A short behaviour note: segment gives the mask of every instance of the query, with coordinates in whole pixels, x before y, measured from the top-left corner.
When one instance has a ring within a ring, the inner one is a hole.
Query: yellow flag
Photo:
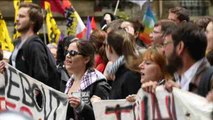
[[[32,0],[25,0],[25,2],[32,2]]]
[[[46,2],[45,0],[45,10],[47,11],[46,18],[46,22],[48,35],[49,43],[55,43],[57,44],[60,37],[61,32],[60,31],[57,26],[56,22],[53,17],[50,6],[49,2]]]
[[[0,42],[2,45],[2,50],[4,50],[13,51],[14,47],[10,37],[9,34],[6,24],[6,23],[3,18],[1,11],[0,12]]]
[[[18,13],[20,2],[20,0],[15,0],[13,1],[14,3],[15,14],[14,19],[14,23],[16,23],[16,20]],[[17,39],[20,35],[20,34],[16,29],[17,26],[15,24],[14,26],[13,39]]]

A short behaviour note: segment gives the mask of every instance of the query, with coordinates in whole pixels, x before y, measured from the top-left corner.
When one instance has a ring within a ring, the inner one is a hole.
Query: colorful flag
[[[92,30],[96,30],[97,29],[96,24],[94,17],[93,15],[91,22],[91,26]]]
[[[86,32],[86,27],[83,22],[79,15],[71,5],[70,8],[67,8],[65,13],[65,17],[67,20],[67,35],[71,35],[75,36],[80,39],[83,38]]]
[[[54,19],[50,8],[50,4],[49,2],[45,2],[45,10],[47,11],[46,18],[46,22],[48,35],[49,43],[55,43],[57,44],[60,37],[60,33],[61,33],[57,26],[57,25]]]
[[[68,0],[62,0],[62,8],[65,10],[71,7],[72,5],[70,1]]]
[[[44,9],[45,7],[45,2],[47,2],[52,6],[50,7],[52,12],[57,12],[63,15],[64,16],[65,11],[63,7],[62,8],[62,4],[61,0],[43,0],[41,1],[41,5]]]
[[[153,11],[151,9],[150,5],[148,5],[145,13],[143,19],[143,23],[145,26],[144,32],[140,34],[140,38],[142,39],[145,44],[150,44],[152,42],[149,36],[149,35],[153,30],[155,23],[157,23],[157,20],[153,13]]]
[[[3,18],[1,11],[0,12],[0,42],[2,45],[2,50],[4,50],[13,51],[14,47],[12,42],[7,28],[6,23]]]
[[[89,40],[91,31],[92,30],[89,16],[87,18],[87,23],[86,28],[87,26],[86,35],[86,39]]]
[[[61,32],[60,37],[58,43],[64,40],[65,35],[62,33]]]

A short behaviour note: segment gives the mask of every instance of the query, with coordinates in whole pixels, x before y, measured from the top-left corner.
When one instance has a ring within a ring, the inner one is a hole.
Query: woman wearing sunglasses
[[[75,40],[70,43],[65,60],[65,66],[67,70],[71,77],[67,83],[65,91],[68,95],[68,100],[70,104],[68,108],[67,115],[67,120],[71,118],[75,120],[95,120],[95,119],[91,103],[102,99],[108,99],[110,88],[111,87],[107,84],[106,79],[102,73],[93,68],[94,60],[94,56],[95,52],[93,47],[89,41],[81,40]]]

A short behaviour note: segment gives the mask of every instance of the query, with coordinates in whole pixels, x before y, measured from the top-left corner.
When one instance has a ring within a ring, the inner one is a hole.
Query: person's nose
[[[66,58],[71,58],[71,56],[68,52],[66,55]]]
[[[165,55],[165,47],[163,46],[162,50],[162,54]]]
[[[140,69],[144,69],[144,62],[142,62],[139,66]]]
[[[149,36],[152,40],[153,36],[153,32],[152,31],[149,35]]]
[[[17,15],[15,20],[16,22],[16,24],[19,20],[19,16]]]

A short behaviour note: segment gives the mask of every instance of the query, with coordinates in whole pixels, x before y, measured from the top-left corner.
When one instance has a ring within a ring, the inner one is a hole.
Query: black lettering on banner
[[[4,85],[0,85],[0,95],[5,95],[5,88],[8,83],[8,77],[7,70],[5,70],[4,77]]]
[[[114,107],[112,107],[106,106],[105,109],[105,114],[115,114],[116,118],[116,120],[121,120],[121,113],[124,112],[129,113],[132,109],[133,111],[134,106],[133,105],[123,106],[123,107],[118,104]]]
[[[11,95],[11,93],[12,87],[16,87],[19,88],[20,87],[19,84],[14,81],[13,80],[13,74],[11,73],[17,74],[16,70],[11,67],[8,67],[9,72],[10,76],[9,81],[9,85],[7,95],[7,97],[13,99],[17,101],[18,101],[21,99],[17,96]],[[18,82],[17,79],[16,81]]]
[[[38,102],[35,98],[36,98],[36,96],[35,92],[37,91],[41,91],[39,88],[37,85],[38,84],[33,84],[32,87],[32,93],[33,99],[33,103],[37,103],[35,105],[36,109],[40,112],[42,111],[43,107],[39,107],[39,103]],[[42,93],[42,92],[39,93],[42,95],[42,98],[45,98]],[[44,103],[43,99],[42,101],[42,105]]]
[[[50,104],[49,103],[50,109],[50,111],[47,117],[45,113],[45,118],[43,119],[47,119],[48,118],[50,113],[53,112],[54,113],[54,117],[53,120],[56,120],[57,116],[57,112],[56,112],[60,105],[63,104],[61,105],[66,106],[67,102],[67,99],[64,98],[59,95],[54,91],[51,91],[50,89],[49,94],[49,98],[50,96],[49,100],[53,102],[49,102]],[[56,105],[53,100],[54,98],[56,101]],[[46,114],[46,110],[44,110],[45,112]]]
[[[49,105],[45,105],[47,104],[46,99],[46,95],[43,87],[42,85],[42,90],[44,94],[45,97],[43,101],[44,109],[44,120],[47,120],[49,118],[52,108],[51,104],[52,100],[50,99],[49,98],[49,102],[50,100]],[[47,115],[47,106],[51,107],[50,108],[50,111]]]
[[[148,120],[149,119],[148,116],[149,107],[148,106],[148,97],[145,95],[141,101],[141,118],[142,116],[141,120]],[[139,120],[139,117],[138,118]]]
[[[162,120],[161,113],[159,107],[158,101],[154,93],[150,93],[152,100],[151,98],[152,102],[151,100],[152,104],[151,102],[152,108],[152,116],[153,120]],[[157,119],[155,119],[155,114],[157,111]]]
[[[144,120],[147,120],[148,118],[148,108],[149,110],[148,103],[148,97],[146,96],[144,96]]]
[[[172,94],[172,99],[170,96],[166,96],[165,98],[166,102],[166,105],[167,111],[169,115],[169,119],[173,120],[177,120],[176,115],[175,107],[174,102],[173,96]]]
[[[23,101],[22,99],[23,104],[27,104],[25,105],[32,107],[34,106],[33,101],[33,92],[31,88],[30,84],[28,80],[24,75],[25,74],[19,73],[20,79],[21,79],[21,83],[23,91]],[[26,95],[31,99],[29,100],[27,100]]]

